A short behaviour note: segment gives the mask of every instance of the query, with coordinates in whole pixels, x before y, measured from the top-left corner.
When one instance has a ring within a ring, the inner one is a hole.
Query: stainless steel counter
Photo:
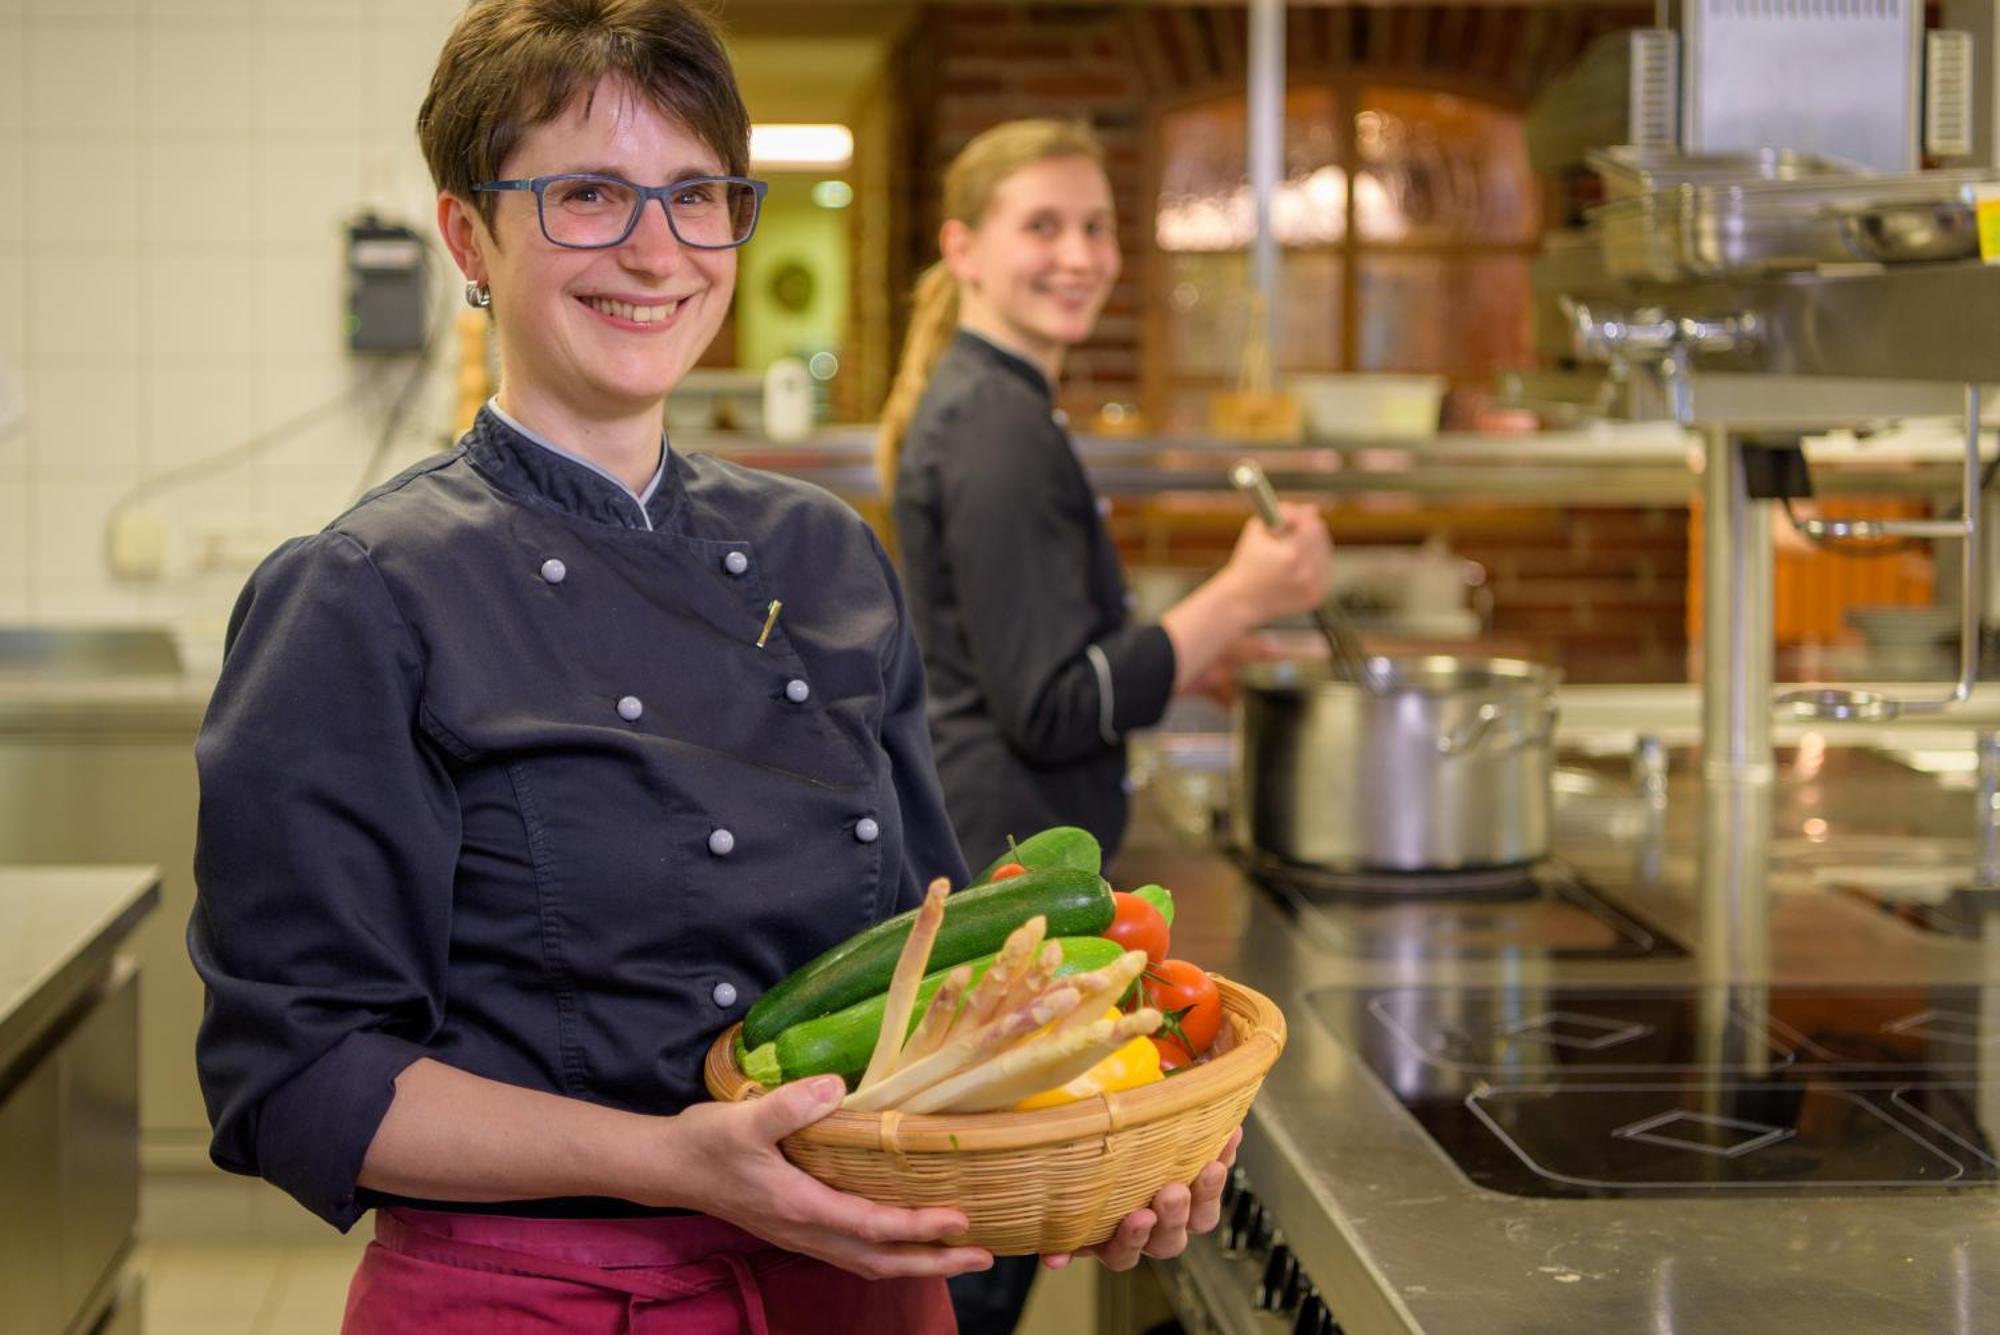
[[[1990,1190],[1949,1194],[1575,1200],[1528,1199],[1482,1190],[1460,1174],[1377,1079],[1314,1017],[1304,997],[1319,988],[1411,983],[1430,987],[1758,980],[1940,983],[2000,980],[2000,939],[1972,942],[1925,933],[1817,885],[1810,866],[1846,845],[1868,858],[1887,840],[1969,854],[1969,798],[1879,755],[1807,746],[1792,752],[1770,803],[1771,859],[1758,861],[1733,902],[1702,869],[1703,823],[1743,819],[1744,812],[1710,812],[1682,757],[1662,823],[1614,820],[1616,793],[1572,805],[1558,837],[1558,853],[1691,948],[1687,958],[1579,962],[1520,959],[1342,958],[1315,942],[1201,836],[1175,827],[1160,777],[1138,803],[1132,834],[1113,874],[1118,883],[1163,882],[1177,895],[1176,952],[1263,988],[1289,1013],[1291,1042],[1251,1113],[1242,1159],[1252,1183],[1285,1229],[1288,1243],[1350,1335],[1368,1332],[1773,1331],[1967,1332],[2000,1328],[2000,1214]],[[1218,1257],[1206,1252],[1184,1271],[1216,1272]],[[1239,1328],[1287,1329],[1271,1318]]]
[[[137,1219],[139,1186],[138,1115],[138,967],[118,949],[159,897],[159,876],[150,868],[0,868],[0,1294],[5,1294],[5,1329],[27,1335],[137,1328],[141,1281],[130,1264]]]
[[[13,1066],[43,1035],[52,1019],[70,1008],[108,967],[115,951],[159,901],[159,875],[150,867],[0,867],[0,1073]]]
[[[1381,493],[1412,494],[1484,506],[1503,500],[1545,505],[1686,505],[1699,481],[1690,464],[1696,439],[1668,423],[1607,422],[1569,430],[1519,434],[1449,432],[1427,437],[1339,438],[1283,445],[1201,436],[1076,436],[1078,451],[1096,491],[1111,496],[1211,493],[1233,508],[1241,505],[1228,480],[1228,467],[1245,453],[1258,458],[1279,490],[1332,497]],[[675,446],[805,478],[844,496],[876,497],[873,426],[831,426],[797,445],[778,445],[747,433],[676,431]],[[1920,442],[1861,448],[1831,441],[1813,446],[1814,485],[1822,494],[1949,493],[1955,482],[1952,455]],[[1863,416],[1886,414],[1878,399]]]

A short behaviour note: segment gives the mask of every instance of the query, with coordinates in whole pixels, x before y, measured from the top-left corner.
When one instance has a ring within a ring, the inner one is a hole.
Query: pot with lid
[[[1237,717],[1238,744],[1231,817],[1236,844],[1251,855],[1329,871],[1363,873],[1468,872],[1526,865],[1550,852],[1556,669],[1516,659],[1427,655],[1371,659],[1372,688],[1335,678],[1325,664],[1287,661],[1251,665],[1243,671]]]

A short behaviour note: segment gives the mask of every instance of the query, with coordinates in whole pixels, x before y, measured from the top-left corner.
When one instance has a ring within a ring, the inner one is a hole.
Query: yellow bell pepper
[[[1129,1041],[1082,1074],[1061,1085],[1035,1094],[1015,1105],[1016,1110],[1030,1110],[1056,1106],[1110,1092],[1134,1088],[1159,1081],[1163,1076],[1158,1050],[1149,1037],[1138,1037]]]

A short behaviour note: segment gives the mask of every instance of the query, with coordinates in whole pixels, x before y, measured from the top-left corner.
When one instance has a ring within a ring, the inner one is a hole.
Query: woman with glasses
[[[438,223],[475,305],[490,310],[501,348],[501,387],[459,446],[380,487],[317,535],[286,543],[254,573],[233,614],[227,658],[198,747],[202,793],[191,951],[210,998],[197,1052],[220,1165],[270,1179],[342,1230],[376,1207],[376,1235],[351,1286],[346,1331],[949,1331],[945,1277],[991,1264],[985,1251],[942,1242],[966,1224],[957,1209],[898,1210],[835,1192],[788,1165],[776,1142],[836,1106],[839,1080],[802,1081],[740,1107],[706,1102],[699,1070],[709,1042],[786,973],[863,927],[914,905],[931,877],[966,878],[932,771],[920,666],[897,583],[880,546],[853,513],[817,488],[675,451],[662,435],[663,401],[719,329],[764,187],[745,178],[749,124],[715,33],[679,0],[474,0],[444,45],[417,129],[439,190]],[[1103,1253],[1120,1265],[1214,1223],[1222,1165],[1164,1192]]]

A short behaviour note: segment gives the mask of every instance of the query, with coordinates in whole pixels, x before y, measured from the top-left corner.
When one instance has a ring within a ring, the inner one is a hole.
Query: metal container
[[[1857,259],[1881,263],[1943,262],[1973,258],[1980,253],[1975,207],[1969,199],[1944,201],[1893,201],[1859,207],[1839,215],[1845,242]]]
[[[1437,655],[1373,660],[1382,689],[1373,692],[1332,678],[1325,665],[1287,661],[1252,665],[1243,671],[1237,717],[1238,753],[1231,807],[1235,841],[1254,857],[1340,872],[1462,872],[1522,865],[1546,855],[1550,848],[1556,670],[1519,660]]]
[[[1976,249],[1976,234],[1971,225],[1971,193],[1996,179],[1990,168],[1879,176],[1827,174],[1786,179],[1688,183],[1644,194],[1619,197],[1588,210],[1586,216],[1601,245],[1606,269],[1615,278],[1666,283],[1800,271],[1863,260],[1882,263],[1925,262],[1964,256]]]

